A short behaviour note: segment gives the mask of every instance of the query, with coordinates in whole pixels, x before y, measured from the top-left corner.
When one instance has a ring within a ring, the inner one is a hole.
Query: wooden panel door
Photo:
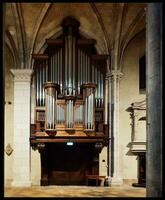
[[[84,185],[85,183],[85,175],[91,172],[93,153],[94,146],[92,143],[88,144],[82,143],[76,143],[75,142],[73,146],[67,146],[66,143],[48,143],[47,146],[48,169],[48,174],[49,184],[52,185]]]

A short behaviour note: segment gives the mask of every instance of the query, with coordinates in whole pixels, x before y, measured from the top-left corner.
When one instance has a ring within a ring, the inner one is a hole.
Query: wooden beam
[[[60,46],[63,44],[63,40],[61,39],[46,39],[46,43],[49,45]]]
[[[46,54],[32,54],[32,58],[36,60],[44,60],[48,59],[48,55]]]
[[[107,59],[109,55],[91,55],[92,60],[100,61],[104,61],[107,60]]]
[[[77,43],[79,46],[82,45],[92,45],[96,44],[96,40],[92,39],[78,39]]]

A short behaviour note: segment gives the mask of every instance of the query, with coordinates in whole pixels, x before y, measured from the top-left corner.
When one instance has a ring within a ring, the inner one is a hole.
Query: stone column
[[[121,77],[122,73],[121,72],[117,70],[112,70],[109,75],[108,73],[109,83],[109,128],[109,145],[108,152],[109,156],[108,164],[109,162],[108,169],[108,175],[111,180],[110,183],[112,186],[115,185],[120,185],[124,182],[123,181],[120,174],[120,164],[119,143],[120,145],[119,138],[119,81]]]
[[[30,134],[30,87],[32,70],[28,69],[12,69],[11,71],[14,76],[14,124],[13,131],[14,129],[13,138],[13,170],[13,177],[12,186],[31,186],[30,169],[30,144],[29,140]]]
[[[162,45],[162,3],[149,3],[147,9],[147,30],[146,35],[147,41],[146,46],[147,44],[147,150],[146,159],[147,163],[146,170],[146,181],[147,197],[161,197],[162,195],[162,154]]]

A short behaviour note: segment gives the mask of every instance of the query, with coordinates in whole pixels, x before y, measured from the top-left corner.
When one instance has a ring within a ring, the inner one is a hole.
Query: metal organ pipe
[[[95,93],[96,101],[96,107],[98,107],[98,88],[97,75],[97,67],[95,67],[95,82],[97,85]]]
[[[42,106],[44,106],[44,89],[43,85],[45,81],[45,72],[44,74],[45,70],[44,62],[42,62]]]
[[[40,65],[39,70],[40,70],[39,73],[40,78],[39,81],[40,79],[39,85],[39,89],[40,87],[39,92],[39,106],[41,106],[41,89],[42,91],[41,84],[41,62],[40,64],[39,67]]]
[[[78,48],[78,94],[80,94],[80,79],[81,75],[80,62],[80,50]]]
[[[60,50],[60,87],[61,95],[63,93],[62,84],[62,65],[63,67],[62,60],[62,47]]]
[[[101,107],[103,107],[103,86],[104,82],[103,77],[103,73],[101,73]]]
[[[75,88],[76,90],[75,85],[75,59],[76,57],[75,52],[76,54],[75,49],[75,42],[76,44],[75,39],[73,36],[73,44],[72,45],[73,49],[73,53],[72,56],[73,54],[72,61],[73,71],[72,75],[73,79],[73,95],[75,95]]]
[[[68,60],[69,68],[69,75],[68,73],[69,77],[69,95],[73,94],[72,93],[72,67],[71,69],[72,65],[72,61],[71,57],[72,47],[71,46],[72,38],[70,34],[68,37],[68,42],[69,46],[68,44],[69,48],[67,53],[68,53],[69,62]]]
[[[98,107],[100,107],[100,70],[98,70]]]
[[[86,53],[85,54],[85,63],[86,77],[86,83],[88,83],[88,57]]]
[[[58,79],[57,83],[60,84],[60,51],[58,49],[58,66],[57,64],[58,68],[57,67],[58,71],[57,69],[58,72]]]
[[[38,106],[38,102],[39,103],[38,101],[39,97],[39,91],[37,90],[39,90],[38,77],[38,65],[36,68],[36,106]],[[38,64],[37,60],[36,63],[37,64]]]
[[[67,43],[67,36],[65,39],[65,84],[66,82],[65,87],[65,95],[67,95],[67,91],[68,79],[67,81],[68,77],[67,78],[68,71],[68,66],[67,68],[68,64],[68,60],[67,49],[68,44]]]
[[[80,65],[81,73],[81,77],[80,81],[81,79],[80,84],[84,83],[83,82],[83,70],[82,63],[83,63],[82,59],[83,61],[82,56],[82,51],[80,49]]]
[[[88,82],[90,82],[90,57],[88,55]]]

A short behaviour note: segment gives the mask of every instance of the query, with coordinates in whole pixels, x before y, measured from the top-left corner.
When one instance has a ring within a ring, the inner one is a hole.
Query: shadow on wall
[[[125,155],[130,156],[136,156],[132,153],[131,148],[131,142],[129,142],[126,147],[129,148],[129,149]]]

